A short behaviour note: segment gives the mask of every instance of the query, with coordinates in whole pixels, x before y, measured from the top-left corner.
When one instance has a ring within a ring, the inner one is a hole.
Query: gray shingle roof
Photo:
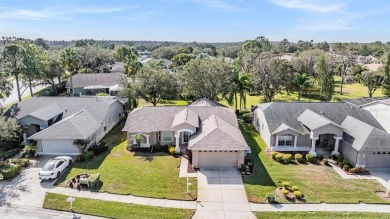
[[[342,102],[324,102],[314,103],[280,102],[272,102],[274,103],[260,104],[256,108],[263,111],[270,131],[272,133],[283,123],[292,128],[300,132],[305,132],[305,129],[302,125],[297,119],[304,111],[308,109],[317,114],[322,116],[339,125],[344,121],[347,116],[350,116],[381,130],[385,131],[384,130],[377,120],[373,117],[371,113],[365,110],[358,107],[350,107],[352,106]]]
[[[315,130],[316,129],[330,124],[336,126],[336,127],[340,127],[339,125],[333,122],[325,117],[318,114],[308,109],[306,109],[302,114],[298,116],[297,120],[302,123],[306,126],[311,130]]]
[[[126,71],[125,70],[125,64],[122,62],[115,62],[111,67],[111,73],[123,73],[123,75]]]
[[[83,88],[89,86],[99,85],[108,86],[112,86],[117,85],[121,83],[121,80],[125,78],[125,75],[120,73],[99,73],[91,74],[93,73],[89,74],[78,74],[74,75],[69,78],[68,78],[66,86],[67,88],[71,88],[73,82],[73,88]]]
[[[61,108],[58,104],[52,104],[50,105],[45,107],[31,113],[30,115],[34,117],[42,120],[47,121],[52,118],[53,118],[58,115],[62,113],[63,110]]]
[[[164,131],[172,130],[172,126],[175,116],[180,112],[187,108],[191,111],[198,115],[200,120],[202,121],[214,114],[224,120],[231,125],[238,128],[237,119],[235,113],[231,109],[224,107],[216,107],[194,106],[159,106],[155,107],[146,107],[138,108],[132,111],[128,116],[125,126],[122,130],[132,133],[136,133],[141,131],[139,127],[143,127],[143,132],[147,132]],[[134,125],[138,123],[138,126]]]
[[[199,127],[199,116],[194,112],[190,109],[186,108],[176,114],[172,123],[172,128],[182,124],[188,124],[197,128]]]
[[[373,98],[359,98],[355,99],[349,99],[343,100],[344,102],[352,104],[360,107],[360,106],[368,104],[374,102],[378,101],[377,100]]]
[[[98,122],[103,122],[105,116],[111,104],[113,104],[118,100],[113,97],[33,97],[29,99],[13,105],[11,108],[6,111],[5,115],[8,117],[14,117],[20,119],[31,114],[37,113],[38,114],[52,110],[53,112],[58,111],[59,107],[63,113],[63,119],[78,112],[82,110],[87,110]]]
[[[211,106],[209,107],[223,106],[223,105],[216,102],[208,98],[204,98],[197,100],[187,105],[192,106]]]
[[[354,148],[358,151],[390,151],[390,134],[384,131],[378,129],[372,126],[354,118],[350,116],[348,116],[341,125],[344,129],[344,132],[349,135],[344,135],[344,140],[348,143]]]
[[[237,127],[233,126],[217,116],[213,114],[202,122],[201,127],[198,132],[190,137],[188,148],[191,150],[250,150],[241,132]]]
[[[69,139],[74,140],[79,139],[83,139],[83,140],[87,139],[96,133],[101,126],[101,124],[93,118],[93,116],[87,111],[81,111],[77,113],[68,117],[53,125],[48,128],[41,131],[29,137],[29,139],[35,139],[33,140],[43,139]]]

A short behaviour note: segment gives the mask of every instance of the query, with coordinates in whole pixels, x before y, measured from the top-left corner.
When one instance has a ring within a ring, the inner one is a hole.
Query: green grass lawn
[[[186,193],[186,178],[178,178],[179,173],[180,159],[164,153],[141,153],[139,152],[133,153],[126,151],[127,142],[125,133],[121,131],[124,125],[124,121],[122,121],[110,131],[102,141],[108,142],[111,150],[105,154],[96,157],[92,160],[87,162],[76,162],[70,170],[70,172],[66,172],[56,183],[63,187],[67,182],[78,174],[87,172],[92,173],[100,173],[103,184],[99,191],[117,194],[129,194],[137,196],[183,200],[196,200],[197,190],[196,180],[192,178],[190,187],[191,195]]]
[[[77,213],[92,215],[109,218],[127,219],[134,218],[148,218],[153,219],[157,218],[164,219],[176,219],[186,218],[190,219],[193,215],[195,211],[186,209],[164,208],[132,204],[123,203],[110,201],[106,201],[84,198],[77,198],[73,204],[73,210]],[[69,204],[70,203],[66,202],[67,196],[57,194],[47,193],[44,201],[43,208],[64,211],[69,211]]]
[[[295,164],[285,165],[277,162],[268,157],[265,153],[266,145],[252,125],[241,124],[241,130],[246,140],[252,151],[252,155],[255,163],[255,170],[253,175],[243,177],[244,182],[248,197],[250,201],[264,203],[266,194],[275,194],[274,190],[281,182],[286,181],[293,185],[299,186],[305,197],[307,203],[318,203],[322,202],[331,203],[357,203],[361,202],[368,203],[388,203],[376,195],[376,191],[384,191],[384,189],[376,180],[344,180],[330,167],[322,165],[304,164]],[[279,199],[279,202],[289,203],[285,200]]]
[[[278,219],[286,218],[293,219],[299,219],[303,218],[308,219],[328,219],[332,218],[347,219],[368,219],[366,218],[373,219],[381,219],[390,218],[390,214],[384,213],[371,213],[351,212],[257,212],[256,215],[257,218]]]

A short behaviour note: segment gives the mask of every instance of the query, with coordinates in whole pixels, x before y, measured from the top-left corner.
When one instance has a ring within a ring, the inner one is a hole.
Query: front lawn
[[[110,201],[106,201],[84,198],[77,198],[73,204],[73,209],[77,217],[77,213],[92,215],[109,218],[127,219],[134,218],[148,218],[153,219],[157,218],[166,219],[176,219],[186,218],[190,219],[193,215],[195,211],[186,209],[164,208],[132,204],[123,203]],[[69,211],[69,204],[70,203],[66,202],[67,196],[57,194],[47,193],[44,201],[43,208],[64,211]]]
[[[266,194],[275,194],[274,190],[280,182],[286,181],[293,185],[297,185],[305,196],[306,203],[318,203],[322,202],[331,203],[357,203],[361,202],[368,203],[388,203],[376,195],[376,191],[384,191],[384,189],[376,180],[344,180],[330,167],[322,165],[304,164],[293,164],[285,165],[277,162],[268,157],[265,153],[266,145],[252,125],[241,124],[240,128],[245,138],[252,151],[252,155],[255,163],[255,170],[252,176],[247,176],[243,177],[244,182],[248,197],[251,202],[257,202],[264,203]],[[286,200],[278,199],[279,202],[287,202]]]
[[[385,213],[381,213],[351,212],[257,212],[256,215],[257,218],[278,219],[286,218],[293,219],[299,219],[303,218],[308,219],[322,219],[339,218],[348,219],[346,218],[355,219],[366,219],[368,218],[373,219],[377,219],[390,218],[390,214]]]
[[[129,194],[137,196],[183,200],[195,200],[197,192],[196,180],[192,178],[191,181],[192,184],[190,188],[191,195],[186,193],[186,178],[178,178],[179,173],[180,159],[164,153],[142,153],[138,152],[134,153],[128,152],[126,149],[127,142],[125,133],[121,131],[124,125],[124,121],[122,121],[108,133],[102,141],[107,142],[111,150],[104,154],[96,157],[92,160],[87,162],[75,162],[70,171],[66,173],[57,181],[57,185],[64,186],[71,179],[77,175],[83,173],[99,173],[103,183],[102,187],[97,190],[100,192],[105,192],[117,194]]]

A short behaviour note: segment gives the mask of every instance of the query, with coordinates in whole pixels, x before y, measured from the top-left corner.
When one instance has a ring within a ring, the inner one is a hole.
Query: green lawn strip
[[[256,215],[257,218],[278,219],[286,218],[293,219],[299,219],[303,218],[308,219],[324,219],[337,218],[344,219],[348,218],[353,219],[368,219],[366,218],[375,219],[379,219],[390,218],[390,214],[384,213],[377,213],[357,212],[257,212]]]
[[[281,182],[286,181],[293,185],[297,185],[305,196],[306,203],[318,203],[322,202],[331,203],[357,203],[361,202],[370,203],[390,203],[377,196],[376,191],[384,191],[384,189],[376,180],[344,180],[330,167],[322,165],[304,164],[291,164],[287,165],[279,163],[266,156],[265,152],[266,146],[262,139],[252,125],[241,124],[241,130],[246,140],[252,151],[252,156],[255,163],[255,170],[253,175],[243,177],[244,182],[248,197],[251,202],[257,202],[264,203],[266,194],[275,194],[274,190]],[[279,202],[288,203],[285,199],[278,199]]]
[[[157,207],[123,203],[111,201],[107,201],[84,198],[77,198],[73,204],[73,210],[77,213],[104,217],[111,218],[121,218],[125,219],[130,218],[162,218],[166,219],[185,218],[191,218],[195,211],[187,209],[163,208]],[[69,211],[69,204],[66,200],[68,196],[50,193],[47,193],[44,201],[43,208],[64,211]]]
[[[132,195],[155,198],[161,198],[181,200],[195,200],[197,193],[196,179],[192,178],[190,180],[192,184],[190,188],[191,195],[186,193],[186,178],[178,178],[179,172],[180,158],[174,157],[165,153],[142,153],[138,152],[132,153],[126,150],[127,141],[126,140],[126,133],[121,131],[124,125],[124,121],[122,121],[110,131],[102,141],[108,142],[110,149],[107,153],[97,156],[89,162],[76,162],[71,169],[67,172],[57,181],[56,185],[64,186],[71,179],[77,175],[83,173],[99,173],[103,184],[97,191],[118,194]]]

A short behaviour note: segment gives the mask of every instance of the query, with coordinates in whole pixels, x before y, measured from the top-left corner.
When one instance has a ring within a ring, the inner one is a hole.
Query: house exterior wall
[[[264,114],[262,110],[258,109],[257,109],[253,111],[254,117],[254,124],[257,130],[261,136],[263,140],[268,146],[269,148],[272,144],[273,145],[271,141],[272,137]],[[258,127],[256,127],[257,121],[255,120],[258,120]]]
[[[79,96],[81,92],[82,95],[85,95],[85,91],[83,87],[81,88],[73,88],[73,92],[74,96]]]
[[[124,115],[123,106],[121,103],[117,102],[116,102],[112,104],[111,105],[108,109],[103,121],[104,121],[100,129],[97,131],[96,136],[96,141],[99,142],[115,125],[122,119]],[[106,125],[106,129],[104,132],[104,123]],[[120,113],[120,117],[119,115]]]
[[[326,134],[333,134],[338,136],[341,137],[343,136],[343,130],[340,128],[330,124],[316,129],[311,131],[313,132],[312,133],[313,137],[319,137],[319,135]]]
[[[344,141],[340,141],[340,146],[339,151],[343,156],[349,160],[352,165],[356,165],[357,161],[358,151],[356,150],[350,145],[346,142]],[[364,166],[365,160],[360,159],[358,162],[358,164],[362,164],[362,161]]]
[[[33,124],[39,125],[41,130],[46,129],[48,126],[48,121],[41,120],[37,118],[31,116],[27,116],[23,118],[19,120],[18,120],[21,125],[24,126],[26,125]]]

